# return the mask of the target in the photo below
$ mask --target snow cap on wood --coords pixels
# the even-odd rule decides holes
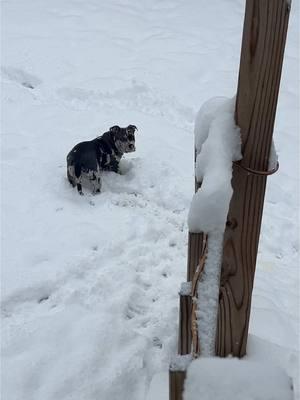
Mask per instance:
[[[229,204],[232,194],[231,180],[232,174],[232,162],[241,159],[241,141],[239,128],[235,125],[234,114],[235,98],[231,99],[219,97],[211,99],[203,105],[196,117],[195,126],[196,165],[195,168],[196,178],[198,182],[202,182],[201,189],[198,190],[193,197],[188,218],[188,224],[190,232],[203,232],[207,233],[215,231],[224,231]]]

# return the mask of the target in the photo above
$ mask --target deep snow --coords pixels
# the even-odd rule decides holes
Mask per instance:
[[[24,1],[9,0],[1,2],[1,99],[2,105],[1,142],[2,324],[2,395],[4,400],[96,400],[141,400],[159,393],[165,400],[167,392],[159,388],[168,386],[166,373],[170,358],[176,351],[178,308],[178,291],[186,273],[187,216],[194,185],[193,156],[193,125],[196,112],[205,100],[217,95],[232,97],[236,90],[244,6],[241,0],[210,1],[154,0],[107,1],[83,0]],[[299,5],[295,0],[292,9],[275,130],[275,143],[280,163],[280,172],[269,178],[253,298],[248,353],[256,360],[267,360],[284,368],[289,375],[296,377],[298,361],[299,324],[299,236],[297,213],[299,202],[299,96],[295,82],[299,77]],[[122,164],[124,175],[104,174],[102,195],[80,197],[66,180],[65,157],[70,148],[80,141],[94,138],[116,123],[124,126],[130,123],[138,126],[136,153],[126,156]]]
[[[210,358],[201,358],[195,361],[189,366],[185,383],[184,396],[184,400],[229,400],[233,399],[246,400],[292,400],[293,394],[291,388],[291,381],[286,375],[283,369],[265,362],[256,362],[246,359],[229,358],[225,359],[221,358],[212,357]]]

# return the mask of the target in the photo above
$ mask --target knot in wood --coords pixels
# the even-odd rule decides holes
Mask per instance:
[[[230,218],[232,219],[228,219],[226,223],[226,227],[227,227],[233,230],[234,229],[237,227],[238,223],[236,219],[234,218]]]

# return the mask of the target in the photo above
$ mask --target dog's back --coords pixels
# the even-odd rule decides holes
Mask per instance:
[[[79,143],[71,150],[67,156],[67,174],[69,182],[74,186],[77,186],[78,192],[82,195],[82,186],[81,182],[82,174],[83,173],[89,174],[89,180],[100,180],[98,176],[99,171],[97,159],[97,148],[96,139]],[[100,191],[100,187],[95,189],[95,191]]]
[[[97,169],[97,146],[95,142],[98,139],[94,139],[94,140],[82,142],[77,144],[69,153],[67,156],[67,165],[71,167],[71,165],[75,167],[75,169],[81,168],[95,170]],[[80,177],[76,173],[77,178]]]

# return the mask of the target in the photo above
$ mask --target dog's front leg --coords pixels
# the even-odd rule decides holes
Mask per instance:
[[[78,183],[76,184],[78,192],[81,196],[82,194],[83,196],[82,187],[81,183]]]
[[[93,188],[93,194],[100,193],[101,191],[101,180],[100,171],[98,167],[98,169],[95,173],[94,171],[92,182]]]
[[[116,158],[112,158],[110,162],[110,171],[120,174],[121,174],[120,168],[119,166],[119,162]]]

